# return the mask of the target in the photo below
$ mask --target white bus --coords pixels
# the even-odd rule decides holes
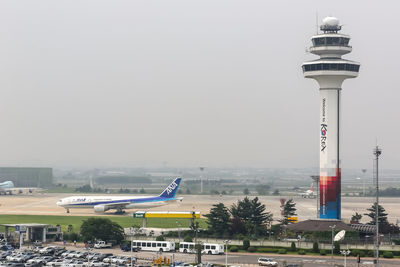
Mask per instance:
[[[215,255],[220,254],[224,254],[224,246],[223,244],[219,244],[203,243],[202,246],[202,254],[207,254],[211,255],[211,254]],[[180,242],[179,245],[179,252],[184,253],[196,253],[195,247],[195,243],[191,242]]]
[[[158,251],[162,252],[175,251],[175,244],[174,242],[164,241],[158,241],[138,240],[133,240],[132,243],[132,247],[136,247],[139,248],[144,251]]]

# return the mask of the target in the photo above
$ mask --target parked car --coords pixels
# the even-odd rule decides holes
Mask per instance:
[[[48,261],[46,264],[46,266],[54,266],[52,267],[61,266],[63,264],[63,260],[61,259],[55,259],[51,261]]]
[[[91,261],[86,264],[90,267],[101,267],[105,265],[102,261]]]
[[[278,266],[278,262],[274,261],[272,258],[259,258],[258,260],[258,264],[261,266]]]
[[[126,252],[131,251],[131,247],[130,243],[126,243],[128,244],[121,244],[120,246],[121,250]],[[140,249],[140,247],[133,247],[132,250],[132,252],[138,252]]]
[[[106,242],[104,241],[100,240],[98,241],[94,244],[94,248],[98,249],[103,248],[111,248],[113,245],[114,244],[110,242]]]

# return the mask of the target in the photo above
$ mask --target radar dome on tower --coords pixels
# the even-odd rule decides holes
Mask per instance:
[[[323,19],[322,24],[320,27],[322,31],[327,32],[336,32],[340,30],[341,28],[340,24],[339,26],[339,21],[336,17],[332,17],[328,16]]]

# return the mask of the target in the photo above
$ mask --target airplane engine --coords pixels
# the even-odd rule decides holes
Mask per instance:
[[[97,213],[103,213],[108,210],[111,209],[103,205],[97,205],[95,206],[94,207],[94,211]]]

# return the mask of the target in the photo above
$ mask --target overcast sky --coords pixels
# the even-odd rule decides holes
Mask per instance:
[[[343,27],[342,33],[351,35],[352,52],[344,58],[361,62],[360,77],[344,81],[342,95],[342,168],[372,168],[372,150],[377,138],[383,150],[381,167],[399,169],[400,156],[399,63],[400,58],[399,1],[218,1],[149,1],[99,1],[2,1],[0,6],[0,166],[80,166],[84,167],[121,166],[166,166],[261,167],[317,167],[319,163],[319,94],[316,81],[302,78],[301,63],[318,57],[306,53],[312,35],[316,33],[316,12],[320,20],[329,15],[338,17]]]

